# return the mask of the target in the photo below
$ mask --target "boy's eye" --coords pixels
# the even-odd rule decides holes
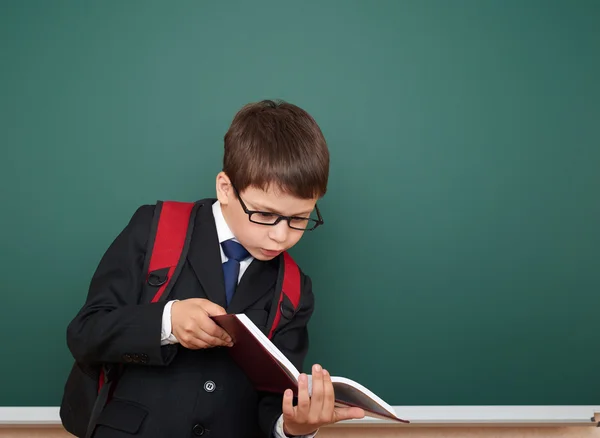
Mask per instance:
[[[293,226],[304,226],[307,224],[308,220],[307,218],[294,217],[293,219],[292,217],[291,224]]]
[[[273,213],[264,212],[254,213],[254,217],[256,220],[265,221],[273,221],[279,216]]]

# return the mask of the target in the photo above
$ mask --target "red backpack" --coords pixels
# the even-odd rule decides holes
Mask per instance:
[[[145,264],[146,281],[153,288],[143,288],[146,292],[141,302],[156,302],[167,299],[185,262],[192,234],[196,211],[200,204],[170,201],[157,201]],[[90,373],[84,373],[76,362],[67,381],[60,410],[61,421],[67,431],[78,437],[91,437],[98,417],[113,391],[122,367],[113,365],[101,367],[98,373],[93,373],[97,383],[92,388],[84,382],[89,381]],[[284,304],[290,303],[293,308],[288,312],[284,312],[286,319],[290,319],[298,308],[301,292],[300,270],[288,252],[283,252],[283,262],[280,266],[276,290],[281,292],[275,296],[272,308],[275,312],[269,315],[270,327],[268,335],[270,340],[282,321],[282,311],[287,309]],[[79,403],[69,403],[72,395]],[[73,395],[74,391],[78,391],[79,395]],[[162,275],[151,275],[158,272]]]

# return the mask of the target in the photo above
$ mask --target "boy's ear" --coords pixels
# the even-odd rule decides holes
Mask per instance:
[[[227,205],[230,201],[230,195],[231,197],[233,192],[230,179],[225,172],[220,172],[216,178],[216,192],[218,201],[223,205]]]

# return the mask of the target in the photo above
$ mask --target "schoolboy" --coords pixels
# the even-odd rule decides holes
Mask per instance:
[[[312,366],[313,386],[312,398],[308,396],[306,375],[302,374],[296,406],[289,390],[283,396],[257,392],[227,354],[232,339],[208,317],[226,313],[245,313],[261,328],[265,327],[274,295],[277,274],[282,252],[294,246],[307,230],[312,230],[322,223],[316,202],[326,193],[329,170],[329,152],[320,128],[308,112],[286,102],[263,101],[247,105],[238,112],[224,138],[223,171],[216,176],[216,199],[201,200],[186,262],[167,301],[139,305],[137,301],[143,282],[143,263],[154,210],[152,205],[141,206],[104,255],[92,279],[86,302],[67,329],[68,345],[75,359],[82,363],[116,363],[126,365],[110,400],[99,416],[94,434],[95,438],[146,437],[191,437],[198,436],[223,438],[313,436],[321,426],[345,419],[363,417],[362,409],[335,409],[330,375],[318,365]],[[271,339],[300,370],[308,348],[307,324],[313,312],[314,299],[310,277],[301,272],[302,286],[300,304],[294,318]],[[225,264],[237,274],[237,285],[224,277]]]

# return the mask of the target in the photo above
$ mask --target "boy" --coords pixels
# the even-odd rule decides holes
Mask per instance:
[[[274,296],[276,279],[282,252],[295,245],[306,231],[323,223],[316,203],[326,192],[329,168],[329,151],[317,123],[303,110],[291,104],[264,101],[247,105],[238,112],[225,136],[223,171],[216,176],[217,199],[203,199],[197,213],[187,259],[167,300],[149,304],[137,304],[143,282],[145,251],[154,211],[151,205],[140,207],[103,257],[92,279],[87,301],[67,329],[68,345],[75,359],[82,364],[117,363],[125,366],[110,400],[99,415],[93,437],[97,438],[140,437],[179,437],[208,436],[221,438],[313,436],[321,426],[341,420],[365,416],[362,409],[334,409],[333,388],[328,373],[318,365],[312,366],[313,392],[309,399],[306,374],[301,375],[297,406],[293,405],[291,390],[282,396],[257,392],[228,355],[231,337],[211,320],[209,316],[230,313],[244,313],[260,327],[265,328]],[[313,311],[313,296],[310,278],[301,272],[302,282],[300,304],[291,321],[275,334],[272,341],[300,370],[308,348],[307,324]]]

